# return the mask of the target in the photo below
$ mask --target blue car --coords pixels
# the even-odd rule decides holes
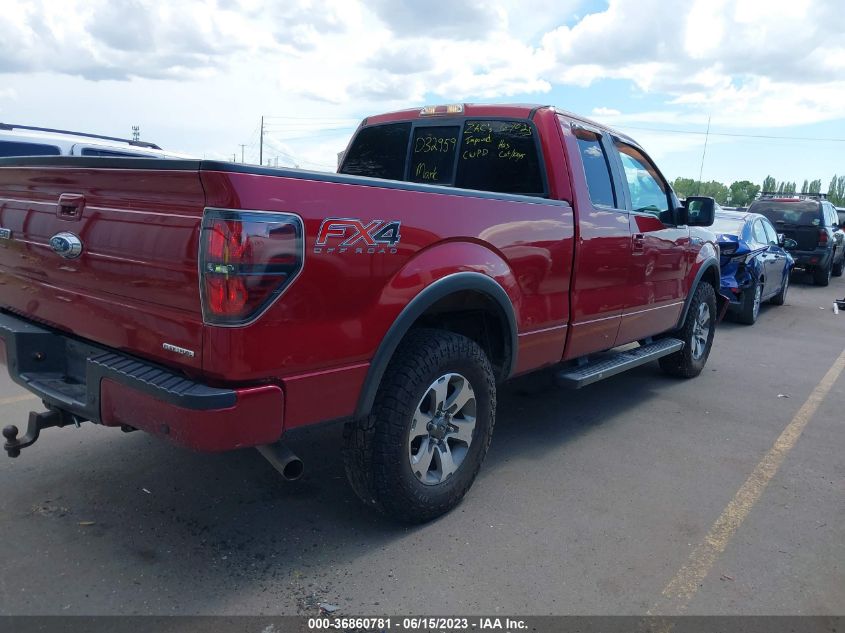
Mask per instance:
[[[739,323],[754,324],[758,317],[761,303],[767,300],[776,305],[783,305],[788,290],[790,274],[794,266],[794,260],[785,248],[795,247],[794,241],[778,235],[770,221],[761,214],[729,211],[717,208],[714,224],[711,228],[716,235],[720,247],[721,293],[730,298],[729,311]]]

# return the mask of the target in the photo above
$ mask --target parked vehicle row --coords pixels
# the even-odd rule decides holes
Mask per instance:
[[[815,285],[828,286],[831,276],[841,276],[845,265],[845,234],[837,209],[819,194],[799,194],[793,195],[764,193],[745,210],[726,210],[716,205],[714,229],[720,246],[721,288],[724,295],[730,298],[729,312],[738,322],[750,325],[755,323],[762,303],[768,301],[776,305],[783,305],[787,294],[792,269],[799,268],[811,273]]]
[[[831,276],[842,276],[845,260],[845,236],[835,207],[820,195],[806,194],[791,196],[765,193],[750,205],[748,212],[761,214],[771,221],[778,233],[796,242],[795,246],[789,249],[797,268],[802,268],[812,275],[815,285],[828,286]]]

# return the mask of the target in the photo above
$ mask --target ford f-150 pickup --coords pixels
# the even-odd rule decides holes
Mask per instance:
[[[695,377],[706,364],[723,300],[719,295],[719,253],[712,233],[713,199],[689,197],[682,205],[645,150],[625,135],[553,107],[458,104],[367,117],[350,141],[337,175],[209,161],[124,158],[46,157],[0,159],[0,357],[15,381],[43,399],[46,411],[31,413],[24,433],[11,424],[3,429],[5,451],[14,458],[46,429],[84,422],[147,432],[201,452],[256,447],[288,478],[298,478],[303,465],[281,440],[291,430],[323,421],[345,419],[343,454],[350,483],[363,501],[402,521],[423,522],[454,508],[471,486],[490,444],[495,419],[497,383],[541,368],[554,373],[560,385],[577,388],[655,359],[672,376]]]

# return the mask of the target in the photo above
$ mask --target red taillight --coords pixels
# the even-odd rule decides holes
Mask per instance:
[[[255,319],[275,301],[301,269],[303,260],[303,233],[301,220],[295,215],[284,213],[206,209],[202,224],[199,258],[203,315],[206,323],[218,325],[242,325]]]
[[[826,230],[822,229],[819,230],[819,234],[818,243],[821,245],[826,245],[828,241],[828,234]]]

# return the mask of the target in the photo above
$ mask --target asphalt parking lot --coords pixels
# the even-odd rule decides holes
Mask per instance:
[[[218,455],[193,454],[144,435],[84,424],[80,429],[49,430],[17,459],[0,458],[0,614],[317,614],[321,601],[337,605],[341,614],[765,614],[845,614],[845,380],[835,370],[845,344],[845,314],[833,315],[832,300],[845,296],[845,280],[835,278],[829,288],[816,288],[796,274],[785,307],[765,306],[756,326],[721,325],[705,372],[693,381],[665,378],[654,363],[577,392],[511,386],[503,392],[491,452],[473,489],[458,510],[428,525],[408,529],[383,520],[360,505],[346,483],[339,454],[340,427],[324,426],[291,439],[308,472],[302,481],[287,485],[253,449]],[[23,425],[28,411],[39,406],[4,375],[0,381],[2,422]]]

